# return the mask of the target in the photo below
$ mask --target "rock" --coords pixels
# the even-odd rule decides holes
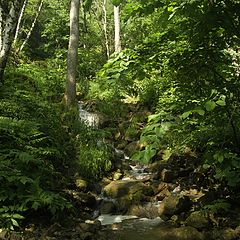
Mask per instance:
[[[156,200],[161,201],[166,197],[170,196],[171,194],[169,190],[167,189],[165,189],[160,192],[155,196]]]
[[[211,238],[215,240],[215,239],[220,240],[230,240],[239,239],[238,237],[237,239],[236,231],[231,228],[227,228],[225,229],[217,229],[213,230]]]
[[[191,207],[192,203],[189,197],[188,196],[184,196],[173,195],[166,197],[165,197],[160,205],[159,210],[160,217],[162,215],[167,215],[171,216],[175,214],[178,214],[182,212],[188,211]]]
[[[152,204],[153,203],[146,203],[148,204],[138,205],[132,205],[128,211],[128,212],[129,215],[133,215],[138,217],[145,218],[153,219],[158,217],[158,208],[157,206]]]
[[[111,183],[104,187],[104,191],[106,194],[108,196],[115,199],[127,196],[131,199],[133,200],[138,198],[140,194],[149,195],[153,194],[153,191],[151,187],[146,185],[140,181],[135,181],[131,180],[127,181],[119,180],[117,181],[112,181]]]
[[[124,152],[126,152],[127,155],[133,154],[135,152],[141,149],[142,146],[141,145],[139,141],[135,141],[131,142],[125,147]]]
[[[237,236],[240,240],[240,226],[238,226],[235,230],[235,232],[236,238]]]
[[[132,204],[136,204],[142,201],[150,200],[147,197],[153,194],[153,190],[152,190],[151,186],[147,186],[147,185],[140,181],[128,180],[119,180],[117,181],[113,181],[104,188],[104,192],[107,196],[111,198],[116,199],[116,203],[117,209],[120,212],[126,212]]]
[[[0,240],[2,240],[6,239],[8,234],[6,230],[0,229]]]
[[[205,213],[201,211],[194,211],[196,212],[192,212],[186,220],[185,223],[187,226],[191,226],[197,228],[197,229],[208,228],[211,224],[209,219],[206,213]]]
[[[154,236],[156,236],[156,239],[167,240],[203,240],[204,238],[203,234],[196,229],[192,227],[188,226],[186,226],[177,228],[171,227],[161,227],[155,230],[154,231]]]
[[[168,190],[168,184],[163,182],[161,182],[157,187],[157,193],[158,193],[166,189]]]
[[[77,232],[81,233],[80,234],[88,232],[93,233],[95,233],[101,229],[101,222],[97,220],[92,221],[90,220],[86,220],[85,222],[79,223],[77,224],[75,228]]]
[[[80,178],[78,178],[75,180],[75,184],[77,188],[81,191],[86,192],[88,188],[88,182]]]
[[[163,169],[161,172],[161,180],[164,182],[170,183],[173,182],[173,181],[175,177],[175,175],[173,171],[167,169]]]
[[[113,180],[116,181],[114,180],[119,180],[123,178],[123,173],[119,171],[118,171],[114,173],[113,176]]]
[[[163,169],[168,167],[168,165],[166,161],[159,161],[152,163],[149,167],[152,172],[154,172],[161,173]]]
[[[99,208],[101,214],[110,214],[115,213],[116,209],[116,205],[112,202],[114,201],[107,201],[103,200],[100,205]]]
[[[81,234],[81,239],[84,240],[93,240],[94,238],[94,234],[90,232],[85,232]]]

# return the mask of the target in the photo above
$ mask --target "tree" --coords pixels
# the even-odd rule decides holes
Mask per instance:
[[[115,52],[120,52],[121,50],[120,32],[120,5],[114,5],[114,18],[115,34]]]
[[[0,1],[0,82],[4,83],[3,82],[3,78],[4,72],[6,66],[12,43],[14,39],[14,35],[18,18],[19,17],[19,13],[22,6],[22,0],[14,0],[10,1]]]
[[[22,19],[28,2],[28,0],[24,0],[24,2],[19,16],[17,25],[15,33],[13,45],[15,45],[17,40],[20,29]]]
[[[106,0],[103,0],[103,5],[102,5],[104,16],[104,22],[103,20],[104,24],[104,35],[105,39],[106,53],[108,58],[110,57],[109,44],[108,40],[107,27],[107,17],[106,4]]]
[[[30,28],[26,37],[19,49],[18,48],[17,52],[21,52],[25,46],[27,42],[30,37],[35,26],[38,18],[40,14],[43,4],[43,0],[40,0],[37,12],[33,22],[32,23],[31,28]]]
[[[79,32],[79,14],[80,0],[72,0],[71,2],[70,15],[70,34],[68,51],[67,62],[67,70],[66,89],[64,99],[66,105],[69,106],[73,105],[75,101],[76,97],[76,85],[77,65],[78,50]]]

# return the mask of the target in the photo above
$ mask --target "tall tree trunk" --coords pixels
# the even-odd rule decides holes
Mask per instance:
[[[115,34],[115,52],[120,52],[121,50],[120,32],[120,9],[119,5],[117,6],[114,5],[114,18]]]
[[[78,49],[79,35],[79,14],[80,0],[71,0],[70,17],[70,34],[68,51],[67,62],[67,70],[66,89],[64,98],[66,106],[70,106],[74,104],[76,99],[76,86],[77,66]]]
[[[17,40],[21,24],[22,18],[26,8],[26,6],[28,2],[28,0],[24,0],[23,6],[22,6],[20,14],[18,20],[16,29],[14,38],[13,45],[15,45]]]
[[[103,7],[102,5],[104,16],[104,31],[105,41],[106,53],[109,60],[110,55],[109,48],[108,36],[107,31],[107,17],[106,4],[106,0],[103,0]]]
[[[12,43],[14,38],[14,34],[16,27],[19,14],[22,4],[22,0],[14,0],[6,2],[0,1],[0,82],[3,83],[3,81],[4,71],[6,66]]]
[[[35,26],[38,18],[40,14],[43,4],[43,1],[45,0],[41,0],[39,4],[39,5],[36,15],[29,31],[25,39],[20,47],[17,52],[18,53],[22,51],[30,37]]]

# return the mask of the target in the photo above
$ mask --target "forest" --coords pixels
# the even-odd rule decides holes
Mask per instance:
[[[27,0],[0,0],[0,239],[22,240],[52,240],[56,239],[103,240],[240,240],[240,22],[240,0]]]

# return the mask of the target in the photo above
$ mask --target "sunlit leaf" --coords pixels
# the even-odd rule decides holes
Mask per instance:
[[[208,101],[205,103],[205,107],[207,111],[211,111],[215,109],[216,105],[217,104],[213,101]]]

